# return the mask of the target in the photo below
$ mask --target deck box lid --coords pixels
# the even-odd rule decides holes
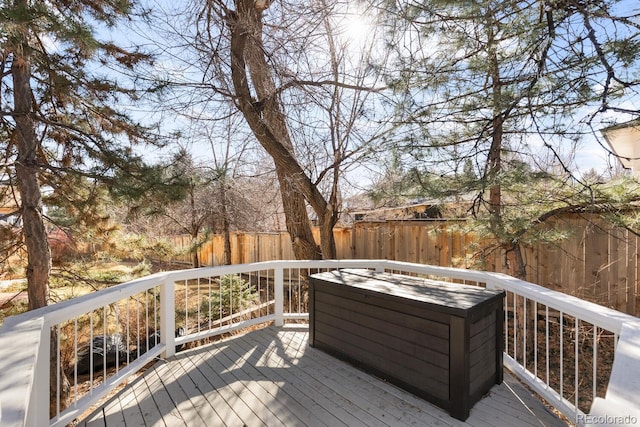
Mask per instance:
[[[497,299],[502,299],[505,291],[499,290],[490,290],[474,286],[445,282],[429,279],[397,274],[377,272],[364,269],[343,269],[310,275],[314,282],[321,281],[348,286],[360,290],[378,293],[382,296],[390,296],[396,298],[400,298],[441,307],[446,311],[456,311],[458,315],[464,316],[471,310]]]

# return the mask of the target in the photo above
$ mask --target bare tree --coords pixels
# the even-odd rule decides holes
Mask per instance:
[[[217,139],[212,132],[208,132],[208,138],[211,148],[213,162],[218,178],[215,183],[217,204],[218,208],[219,227],[215,227],[214,231],[223,233],[224,239],[224,264],[231,264],[231,235],[232,225],[241,226],[248,210],[249,202],[246,196],[242,191],[238,191],[237,182],[241,168],[241,164],[245,159],[248,142],[246,138],[239,137],[241,134],[240,125],[233,115],[229,115]]]
[[[336,27],[332,17],[342,12],[339,2],[329,4],[265,3],[241,0],[233,2],[220,0],[194,5],[187,14],[178,15],[181,23],[166,22],[164,26],[175,27],[170,33],[185,49],[174,54],[176,58],[184,57],[185,69],[198,66],[200,81],[168,74],[163,78],[169,93],[182,92],[171,99],[189,99],[190,103],[181,108],[197,120],[224,119],[228,114],[225,106],[231,101],[256,139],[271,158],[277,175],[287,230],[290,234],[296,257],[307,259],[336,257],[332,229],[338,219],[340,210],[340,183],[346,168],[364,155],[371,141],[366,136],[375,122],[371,114],[376,81],[366,60],[349,68],[344,64],[354,55],[349,55],[347,43],[335,40]],[[321,231],[320,246],[314,241],[309,214],[311,209]],[[194,28],[195,34],[185,33],[184,28]]]

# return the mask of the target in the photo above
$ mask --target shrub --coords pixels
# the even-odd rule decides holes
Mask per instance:
[[[250,283],[246,281],[239,275],[225,275],[216,280],[218,284],[218,289],[213,291],[209,298],[205,298],[202,302],[200,308],[201,313],[210,313],[210,318],[223,318],[241,311],[249,307],[258,300],[258,294],[253,288]]]

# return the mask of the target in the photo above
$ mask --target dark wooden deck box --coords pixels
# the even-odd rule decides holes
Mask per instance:
[[[457,419],[465,420],[474,404],[494,385],[502,382],[503,302],[504,292],[401,275],[374,272],[369,270],[339,270],[310,275],[310,334],[309,339],[310,345],[336,356],[401,387],[441,407]]]

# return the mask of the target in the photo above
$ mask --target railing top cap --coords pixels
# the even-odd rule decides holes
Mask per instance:
[[[48,322],[60,321],[65,316],[79,315],[95,307],[105,305],[134,294],[167,283],[230,274],[234,274],[276,269],[299,268],[370,268],[396,270],[473,281],[508,290],[582,318],[618,333],[622,323],[638,320],[636,318],[617,311],[564,294],[500,273],[418,264],[388,260],[275,260],[254,263],[207,267],[161,272],[56,304],[6,319],[2,330],[6,330],[18,324],[41,316]]]

